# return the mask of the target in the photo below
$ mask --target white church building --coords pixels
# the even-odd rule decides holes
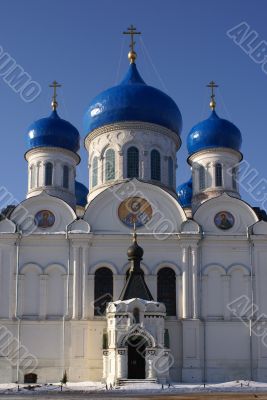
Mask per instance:
[[[87,134],[84,143],[88,153],[89,189],[75,180],[79,157],[80,135],[77,129],[58,115],[55,92],[53,98],[51,115],[35,121],[28,129],[28,146],[25,156],[28,166],[28,186],[26,198],[21,204],[3,210],[0,225],[0,382],[58,382],[66,371],[69,381],[100,381],[113,384],[135,379],[163,382],[215,382],[238,379],[267,380],[267,342],[265,329],[267,320],[267,224],[264,213],[241,200],[238,182],[238,165],[242,159],[240,131],[234,124],[216,114],[212,81],[211,116],[194,126],[187,136],[188,158],[192,179],[176,188],[177,153],[181,145],[182,117],[177,105],[168,95],[144,82],[139,73],[135,62],[136,56],[132,43],[129,68],[121,83],[97,95],[90,103],[84,119]]]

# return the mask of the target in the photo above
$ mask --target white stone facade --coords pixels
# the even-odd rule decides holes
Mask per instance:
[[[86,138],[85,145],[88,152],[90,192],[85,214],[80,207],[75,213],[75,169],[80,157],[70,151],[52,148],[31,149],[26,155],[29,167],[29,184],[27,198],[14,210],[9,219],[0,220],[0,350],[0,382],[23,382],[25,375],[32,372],[36,374],[39,382],[59,381],[66,369],[70,381],[104,380],[110,384],[129,377],[129,345],[125,339],[133,326],[133,309],[138,305],[140,315],[136,335],[144,335],[148,340],[145,351],[145,377],[161,381],[210,382],[240,379],[267,381],[267,344],[265,328],[267,317],[267,222],[260,221],[253,208],[241,200],[237,186],[233,186],[233,177],[227,172],[236,167],[241,157],[239,152],[223,149],[201,151],[191,156],[193,180],[193,210],[184,210],[178,202],[175,187],[176,153],[180,146],[180,137],[169,130],[153,124],[130,121],[98,128]],[[151,209],[150,219],[138,229],[138,242],[145,252],[141,266],[146,283],[155,301],[147,303],[137,299],[120,303],[127,318],[117,320],[118,313],[115,309],[124,286],[129,265],[126,255],[133,229],[119,216],[119,208],[124,201],[136,197],[146,200]],[[97,278],[100,268],[111,278],[110,297],[107,315],[96,313],[95,303],[99,300],[97,293],[108,285],[105,279],[97,285]],[[134,145],[139,151],[139,179],[127,177],[127,149]],[[106,180],[105,159],[107,149],[113,149],[115,153],[114,179]],[[160,155],[160,180],[154,181],[151,177],[151,152],[154,148]],[[152,366],[155,357],[171,360],[167,372],[160,373]],[[231,227],[215,224],[218,213],[231,215]],[[52,184],[45,185],[45,166],[48,162],[53,164]],[[198,170],[200,164],[205,170],[205,188],[200,190]],[[217,162],[222,166],[222,183],[219,188],[215,183]],[[92,161],[95,156],[98,160],[96,185],[92,183]],[[63,188],[63,166],[69,167],[69,188]],[[161,277],[162,270],[170,272],[171,279],[166,286]],[[44,210],[46,214],[42,225],[36,225],[36,218]],[[173,183],[169,179],[169,158],[172,162]],[[103,347],[103,336],[108,333],[109,343]],[[124,324],[124,337],[120,332],[120,324]],[[169,339],[167,345],[163,337],[167,331]],[[32,363],[25,361],[24,352]],[[16,352],[18,342],[20,351]]]

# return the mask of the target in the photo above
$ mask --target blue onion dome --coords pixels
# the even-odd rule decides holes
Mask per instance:
[[[81,183],[77,181],[75,181],[75,187],[76,205],[78,206],[85,207],[87,203],[87,196],[89,192],[88,188],[84,185]]]
[[[213,110],[209,118],[199,123],[192,128],[187,138],[187,146],[189,155],[205,149],[222,147],[240,151],[241,146],[242,142],[242,138],[240,130],[231,122],[225,119],[220,118],[214,110]]]
[[[192,178],[190,178],[190,180],[178,186],[177,191],[178,198],[180,203],[183,208],[190,207],[191,207],[192,197]]]
[[[29,150],[40,147],[58,147],[69,150],[74,152],[78,152],[80,145],[80,136],[78,130],[69,122],[65,120],[60,118],[55,108],[49,117],[43,118],[36,121],[32,123],[28,130],[28,144]]]
[[[182,118],[179,109],[174,101],[167,95],[160,90],[146,84],[141,77],[138,71],[135,63],[131,63],[128,70],[127,74],[119,85],[109,88],[95,97],[91,102],[85,114],[84,121],[84,126],[87,134],[95,129],[103,126],[109,124],[126,121],[139,121],[156,124],[167,128],[179,135],[182,128]]]

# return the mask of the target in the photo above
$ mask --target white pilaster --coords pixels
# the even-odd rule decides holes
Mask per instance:
[[[193,299],[192,304],[192,316],[194,319],[199,317],[199,313],[198,304],[199,306],[198,297],[198,274],[197,255],[197,247],[192,247],[191,245],[191,257],[192,277],[192,295]]]
[[[188,318],[189,316],[188,297],[189,293],[188,276],[188,246],[184,246],[182,249],[182,264],[183,268],[182,279],[183,292],[182,296],[183,310],[183,318]]]
[[[73,248],[73,313],[72,318],[74,319],[78,319],[79,317],[79,308],[80,304],[79,297],[80,279],[79,258],[79,247],[75,246]]]
[[[87,277],[88,277],[87,271],[88,269],[89,255],[89,251],[88,247],[83,247],[82,250],[82,290],[82,319],[87,319],[89,315],[89,311],[88,292],[88,281]]]
[[[40,307],[39,316],[41,319],[45,319],[47,310],[46,311],[47,299],[47,285],[48,275],[46,274],[41,274],[40,277]]]

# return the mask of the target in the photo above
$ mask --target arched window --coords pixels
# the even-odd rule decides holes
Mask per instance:
[[[45,186],[51,186],[52,184],[53,167],[52,163],[50,162],[49,162],[45,164]]]
[[[63,169],[63,188],[64,188],[68,189],[69,187],[69,168],[68,166],[64,166]]]
[[[134,308],[133,313],[134,324],[135,323],[140,323],[140,313],[138,308]]]
[[[34,187],[35,179],[35,169],[34,165],[31,165],[30,168],[30,188],[32,189]]]
[[[98,183],[98,161],[97,157],[95,157],[93,158],[92,167],[92,187],[96,186]]]
[[[158,272],[157,277],[157,285],[158,301],[164,303],[166,308],[166,312],[168,316],[176,316],[176,278],[175,273],[172,269],[168,267],[164,267]]]
[[[107,303],[112,301],[113,297],[113,273],[109,268],[103,267],[97,270],[95,274],[95,280],[94,291],[95,295],[94,306],[94,315],[99,316],[104,316],[106,311],[106,307]]]
[[[130,147],[127,151],[127,177],[130,178],[139,177],[139,152],[137,148],[135,147]]]
[[[108,181],[114,179],[115,179],[115,152],[113,149],[109,149],[106,151],[105,170],[105,180]]]
[[[216,187],[221,186],[222,186],[222,165],[220,163],[216,163],[215,166],[215,185]]]
[[[168,157],[168,182],[169,186],[173,187],[173,179],[174,181],[173,176],[174,178],[173,169],[173,161],[172,157]]]
[[[232,185],[234,190],[238,189],[237,188],[237,167],[233,167],[232,172]]]
[[[199,188],[200,190],[204,190],[206,186],[205,177],[205,169],[201,164],[199,167]]]
[[[154,150],[151,151],[151,179],[160,181],[161,179],[161,164],[160,155],[159,151],[158,151],[154,149]]]

